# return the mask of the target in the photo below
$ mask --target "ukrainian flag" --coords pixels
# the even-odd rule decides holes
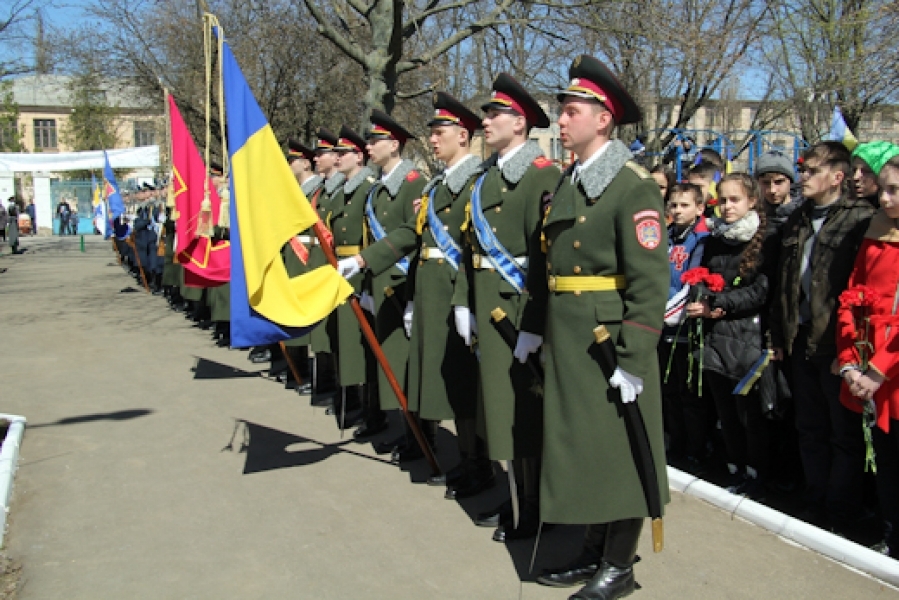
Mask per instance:
[[[829,137],[833,141],[841,142],[851,152],[857,147],[858,141],[847,125],[839,107],[835,106],[833,114],[831,128]]]
[[[318,216],[309,204],[287,163],[271,128],[256,101],[227,43],[223,43],[222,61],[231,174],[230,230],[231,250],[231,326],[232,346],[240,347],[268,344],[302,335],[325,318],[352,293],[352,288],[333,267],[327,265],[290,279],[281,256],[281,249],[293,236],[318,222]]]
[[[754,384],[758,381],[762,374],[769,364],[773,354],[773,350],[764,350],[752,366],[747,374],[738,382],[731,394],[745,396],[751,391]]]

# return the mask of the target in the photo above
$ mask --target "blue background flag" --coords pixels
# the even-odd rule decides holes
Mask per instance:
[[[106,197],[112,220],[116,219],[125,213],[125,207],[116,179],[105,150],[104,151],[104,158],[105,162],[104,171],[104,176],[107,182],[107,189]]]

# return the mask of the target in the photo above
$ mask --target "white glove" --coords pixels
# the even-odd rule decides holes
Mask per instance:
[[[529,355],[535,352],[539,349],[543,342],[542,336],[536,335],[522,330],[518,335],[516,346],[513,352],[513,356],[521,363],[526,363]]]
[[[454,316],[457,333],[462,337],[466,345],[467,346],[471,346],[471,324],[473,319],[469,309],[463,306],[454,306]]]
[[[366,292],[363,292],[361,296],[359,301],[362,308],[368,312],[373,315],[375,314],[375,305],[374,300],[372,296]]]
[[[409,303],[408,301],[403,314],[403,320],[405,332],[407,338],[411,338],[412,325],[413,321],[413,310],[414,304],[410,301]]]
[[[623,370],[617,366],[608,383],[613,387],[619,389],[623,403],[633,402],[643,392],[643,382],[642,378],[632,375]]]
[[[344,278],[348,280],[361,271],[360,267],[355,257],[348,257],[350,258],[345,258],[338,261],[337,270]]]

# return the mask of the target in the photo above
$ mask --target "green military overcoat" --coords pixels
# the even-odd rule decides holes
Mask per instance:
[[[454,323],[452,299],[458,271],[444,258],[424,259],[423,251],[438,248],[424,213],[420,211],[413,221],[396,229],[384,240],[368,248],[363,254],[370,269],[377,275],[395,263],[395,251],[402,255],[413,253],[409,287],[414,305],[408,364],[407,391],[410,409],[417,411],[422,418],[433,420],[475,418],[477,405],[477,362],[474,354],[457,333]],[[464,221],[473,177],[479,170],[480,160],[474,156],[467,156],[447,176],[441,175],[429,182],[422,193],[427,199],[434,190],[433,205],[444,230],[461,246],[461,226]],[[421,211],[427,211],[427,204],[423,203]]]
[[[313,352],[318,353],[330,353],[336,351],[337,342],[336,319],[334,312],[310,332],[310,341]],[[336,173],[325,181],[323,190],[319,195],[315,204],[315,209],[325,226],[330,228],[330,212],[332,199],[345,182],[346,178],[342,173]],[[317,242],[310,251],[310,256],[308,262],[308,269],[312,270],[326,264],[328,259]]]
[[[390,366],[401,387],[405,387],[409,345],[403,325],[403,313],[407,296],[406,274],[394,265],[371,278],[372,293],[375,303],[375,331]],[[415,201],[419,199],[426,182],[410,161],[402,160],[384,180],[377,182],[370,192],[375,215],[387,234],[415,218]],[[381,408],[385,410],[399,408],[399,403],[383,372],[379,369],[379,391]],[[390,253],[394,263],[405,256],[387,242],[380,251]],[[368,262],[368,257],[364,251],[363,256]],[[369,234],[371,237],[371,227],[369,223]]]
[[[309,266],[300,260],[290,245],[286,244],[282,250],[282,256],[289,277],[299,276],[309,271]],[[307,199],[312,205],[317,207],[318,197],[322,192],[322,187],[324,182],[320,176],[315,175],[300,185],[302,190]],[[298,347],[309,346],[311,338],[311,332],[302,336],[284,341],[285,346]],[[301,240],[310,252],[310,258],[314,244],[314,234],[311,229],[300,233]]]
[[[669,501],[663,434],[660,383],[656,350],[663,318],[669,280],[664,212],[658,188],[643,168],[630,161],[632,155],[620,141],[612,141],[597,160],[580,173],[574,186],[569,172],[563,178],[546,215],[543,230],[546,252],[532,251],[528,284],[535,311],[529,311],[521,329],[544,335],[545,374],[543,460],[541,482],[541,519],[545,522],[574,524],[599,523],[650,516],[631,452],[625,425],[614,401],[619,393],[609,388],[606,377],[588,352],[595,342],[593,328],[604,323],[615,342],[619,368],[643,379],[644,389],[637,402],[643,416],[653,452],[663,504]],[[552,292],[546,276],[623,275],[625,288],[608,291]]]
[[[167,286],[175,286],[179,284],[179,277],[178,270],[182,267],[174,261],[175,222],[170,216],[166,221],[163,227],[163,232],[165,244],[165,250],[163,266],[162,285]]]
[[[370,380],[374,381],[377,364],[363,336],[358,320],[348,302],[339,306],[336,311],[337,337],[337,366],[338,380],[341,387],[363,384]],[[347,181],[335,195],[331,203],[330,221],[334,239],[335,248],[351,246],[362,247],[364,232],[364,205],[369,191],[375,180],[373,171],[365,167]],[[358,274],[348,281],[353,286],[355,294],[362,294],[363,274]]]
[[[542,399],[538,386],[527,367],[513,358],[512,350],[491,322],[491,310],[502,308],[517,329],[526,310],[527,292],[520,294],[494,269],[473,269],[472,255],[485,255],[473,230],[473,225],[469,224],[467,230],[469,245],[465,266],[466,277],[458,277],[452,303],[457,306],[470,306],[477,323],[477,341],[480,357],[480,401],[482,405],[484,433],[490,459],[499,460],[539,456],[541,451],[542,425]],[[559,178],[559,171],[543,154],[536,142],[528,141],[499,168],[496,153],[481,166],[487,173],[481,189],[482,212],[502,246],[515,257],[527,257],[531,247],[540,243],[541,203],[543,197],[551,193]]]

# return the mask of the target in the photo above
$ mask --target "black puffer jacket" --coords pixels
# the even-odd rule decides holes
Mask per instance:
[[[702,263],[710,272],[720,274],[727,284],[722,292],[708,294],[708,301],[711,309],[720,308],[726,313],[721,319],[706,319],[703,325],[705,337],[703,369],[721,374],[738,381],[748,372],[761,353],[764,346],[760,313],[766,305],[768,292],[768,279],[763,269],[757,268],[745,276],[739,276],[739,268],[743,251],[749,242],[733,242],[717,236],[710,236],[707,240]]]

